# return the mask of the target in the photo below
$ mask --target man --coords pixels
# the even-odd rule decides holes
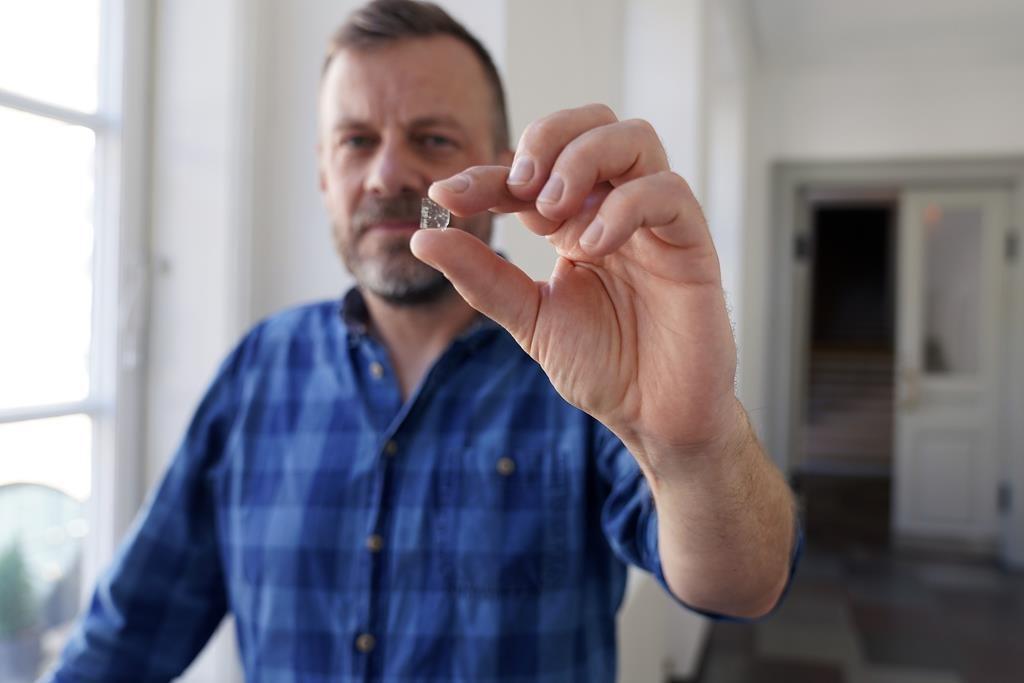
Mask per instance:
[[[615,669],[615,613],[622,599],[627,561],[649,570],[683,603],[707,613],[740,617],[764,616],[777,603],[790,576],[797,543],[790,491],[757,442],[734,394],[735,351],[713,246],[697,204],[682,179],[670,172],[657,136],[645,122],[620,121],[603,105],[558,112],[529,126],[514,153],[508,148],[503,92],[494,65],[478,42],[437,7],[403,0],[379,0],[357,11],[334,37],[326,59],[320,93],[320,185],[340,256],[358,283],[342,300],[287,311],[257,325],[228,358],[208,391],[165,478],[103,580],[53,679],[59,681],[166,681],[188,665],[228,609],[232,610],[247,681],[410,681],[613,680]],[[537,284],[489,248],[490,212],[514,212],[528,229],[547,236],[560,258],[549,282]],[[456,230],[417,230],[420,199],[426,194],[454,211]]]

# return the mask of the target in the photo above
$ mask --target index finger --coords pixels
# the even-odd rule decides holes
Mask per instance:
[[[539,235],[548,235],[557,230],[561,222],[547,219],[537,211],[534,203],[515,197],[506,185],[509,169],[503,166],[474,166],[445,180],[433,183],[428,190],[429,197],[459,216],[468,216],[488,211],[496,213],[515,213],[527,228]]]
[[[446,179],[435,182],[428,188],[428,196],[454,213],[459,216],[467,216],[487,211],[502,213],[515,213],[531,208],[534,203],[519,199],[510,193],[505,183],[509,170],[507,166],[474,166]]]

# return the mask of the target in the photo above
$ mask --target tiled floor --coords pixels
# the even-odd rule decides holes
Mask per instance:
[[[821,550],[808,546],[796,581],[785,604],[775,615],[755,625],[715,624],[699,683],[1024,683],[1024,575],[1007,573],[992,563],[969,558],[916,551],[889,552],[886,548],[853,547],[846,549]]]

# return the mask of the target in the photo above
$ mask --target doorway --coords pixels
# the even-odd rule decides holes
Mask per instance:
[[[1016,388],[1024,379],[1024,276],[1014,255],[1015,217],[1024,216],[1024,160],[812,163],[779,163],[775,175],[775,218],[781,230],[774,256],[774,326],[768,359],[775,416],[766,441],[779,453],[799,495],[810,540],[819,531],[827,540],[877,544],[926,545],[998,555],[1014,566],[1024,566],[1021,506],[1013,504],[1013,492],[1024,490],[1024,436]]]
[[[802,416],[800,461],[794,474],[803,496],[807,534],[818,546],[854,543],[883,546],[889,544],[894,439],[893,400],[895,389],[895,316],[898,201],[896,197],[861,199],[832,192],[827,196],[808,195],[809,243],[806,256],[809,260],[808,340]]]

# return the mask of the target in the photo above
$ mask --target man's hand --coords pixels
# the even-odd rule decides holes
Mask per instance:
[[[549,239],[559,257],[549,281],[537,284],[470,234],[459,231],[419,231],[411,242],[415,255],[445,273],[468,303],[504,326],[542,367],[562,396],[613,430],[631,448],[649,478],[671,477],[680,455],[739,447],[745,422],[734,396],[736,353],[722,290],[718,260],[704,217],[685,180],[670,171],[664,150],[653,128],[643,120],[619,121],[607,106],[593,105],[556,113],[532,124],[521,137],[512,169],[501,166],[474,167],[430,187],[430,197],[461,217],[485,211],[514,212],[528,229]]]
[[[614,431],[637,460],[651,488],[658,511],[658,548],[666,580],[675,595],[690,605],[725,614],[760,617],[774,606],[788,579],[794,526],[792,496],[784,480],[760,447],[734,394],[735,346],[722,292],[717,256],[704,217],[685,180],[670,171],[662,145],[649,123],[618,120],[606,106],[590,106],[559,112],[533,123],[521,138],[513,166],[474,167],[431,187],[429,196],[461,217],[485,211],[514,212],[531,231],[546,236],[560,256],[548,282],[536,283],[473,236],[458,230],[416,232],[410,244],[415,255],[444,272],[467,302],[505,327],[543,368],[560,394]]]

